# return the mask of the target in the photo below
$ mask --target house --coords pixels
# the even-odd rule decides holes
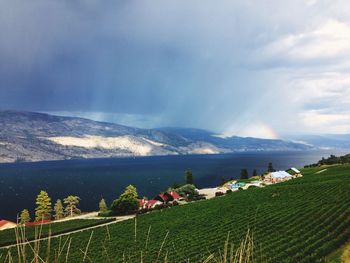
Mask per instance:
[[[139,201],[139,207],[140,209],[144,209],[148,207],[147,206],[148,200],[145,198],[141,199]]]
[[[172,196],[169,193],[165,192],[166,193],[161,193],[154,198],[154,200],[157,200],[163,203],[167,203],[174,200]]]
[[[162,205],[164,203],[158,200],[152,199],[153,200],[149,200],[147,203],[145,208],[150,209],[150,208],[154,208],[158,205]]]
[[[302,177],[302,176],[301,172],[297,169],[293,167],[288,170],[286,171],[289,173],[294,177]]]
[[[178,193],[174,191],[170,191],[170,192],[161,193],[154,198],[155,199],[148,200],[145,198],[139,200],[139,208],[142,209],[148,209],[156,207],[158,205],[170,203],[173,203],[171,202],[182,200],[182,198]]]
[[[163,204],[163,202],[160,202],[162,201],[151,199],[153,200],[147,200],[146,198],[142,198],[144,199],[139,200],[139,208],[142,209],[147,209],[154,208],[155,206]]]
[[[17,227],[17,224],[13,222],[5,220],[0,220],[0,231],[8,229],[11,229]]]
[[[174,191],[170,191],[169,193],[172,197],[174,201],[179,201],[185,199],[183,197],[178,194],[178,193]]]
[[[158,200],[163,203],[167,203],[175,201],[178,201],[182,199],[182,198],[177,192],[171,191],[169,192],[161,193],[154,198],[156,200]]]

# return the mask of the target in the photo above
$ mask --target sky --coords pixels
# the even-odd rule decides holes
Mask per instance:
[[[2,0],[0,4],[0,109],[11,109],[46,112],[64,115],[79,116],[144,128],[171,126],[207,129],[228,136],[235,135],[268,138],[281,138],[292,134],[321,133],[350,133],[350,1],[293,0],[289,1],[179,0],[175,1],[159,0],[148,1],[46,0]]]

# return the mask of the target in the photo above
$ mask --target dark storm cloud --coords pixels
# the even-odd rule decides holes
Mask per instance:
[[[347,17],[341,2],[337,3],[340,9],[328,7],[332,3],[312,1],[294,1],[290,3],[277,1],[171,1],[46,1],[42,0],[30,1],[11,0],[1,2],[0,12],[0,107],[41,111],[86,112],[98,117],[104,112],[108,116],[119,113],[149,116],[154,125],[189,126],[213,129],[221,132],[240,133],[242,127],[254,122],[269,122],[273,126],[284,119],[298,114],[297,110],[283,110],[285,93],[279,89],[289,85],[296,70],[302,73],[297,76],[302,78],[319,65],[337,59],[333,57],[306,57],[299,51],[316,37],[311,33],[330,18],[343,19]],[[293,108],[303,109],[304,105],[297,100]],[[324,98],[328,103],[327,107],[332,107],[332,102]],[[295,53],[289,55],[285,48]],[[288,72],[279,70],[289,68]]]

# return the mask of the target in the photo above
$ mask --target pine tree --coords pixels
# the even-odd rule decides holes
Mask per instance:
[[[71,195],[71,196],[66,197],[64,200],[64,202],[66,205],[65,211],[67,215],[72,216],[74,216],[76,214],[80,214],[81,212],[77,207],[80,201],[80,197]]]
[[[58,220],[63,218],[64,216],[63,205],[61,200],[59,199],[58,199],[55,204],[54,207],[54,212],[55,212],[54,216],[55,220]]]
[[[31,220],[29,212],[27,209],[25,209],[21,212],[20,217],[20,224],[25,224],[29,222]]]
[[[241,172],[241,177],[239,178],[244,179],[248,179],[249,177],[247,169],[242,169]]]
[[[268,165],[268,172],[274,172],[275,170],[273,167],[273,165],[271,161]]]
[[[100,202],[99,203],[99,209],[100,213],[104,213],[108,211],[108,208],[106,204],[105,199],[102,198]]]
[[[224,185],[226,182],[225,177],[224,179],[224,175],[223,177],[222,175],[220,185]]]
[[[253,171],[253,176],[252,174],[253,177],[257,176],[257,172],[255,168]]]
[[[185,172],[186,185],[187,184],[194,184],[194,180],[192,172],[190,169],[187,169]]]
[[[138,196],[136,187],[132,185],[130,185],[126,187],[124,193],[120,196],[131,196],[135,198],[139,197]]]
[[[37,208],[36,206],[35,213],[35,219],[36,221],[47,220],[51,219],[51,210],[52,212],[51,203],[51,199],[46,191],[40,191],[40,192],[37,197],[36,202]]]

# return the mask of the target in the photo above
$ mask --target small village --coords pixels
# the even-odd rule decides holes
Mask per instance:
[[[173,206],[186,204],[195,201],[209,199],[234,192],[257,187],[261,188],[269,185],[276,184],[297,178],[302,176],[301,172],[293,167],[285,171],[272,171],[260,176],[254,176],[247,179],[240,179],[230,180],[217,187],[198,189],[194,186],[193,181],[192,173],[189,174],[189,183],[174,189],[170,187],[168,191],[160,193],[152,199],[149,199],[145,197],[136,199],[139,207],[130,214],[141,214],[150,212],[154,210],[159,210]],[[80,212],[79,213],[71,215],[65,218],[54,218],[57,220],[51,221],[50,217],[45,218],[31,222],[17,223],[6,220],[0,220],[0,231],[3,230],[15,228],[19,225],[33,226],[55,222],[59,222],[63,220],[70,220],[79,218]],[[117,218],[125,215],[121,214],[116,215],[109,212],[106,207],[102,208],[101,207],[99,213],[86,213],[85,218],[95,219],[99,217],[109,217],[113,216]],[[127,215],[131,213],[124,213]]]
[[[270,172],[264,175],[252,177],[247,180],[236,179],[225,182],[223,185],[211,188],[193,189],[194,190],[192,194],[199,196],[198,200],[205,199],[209,199],[229,193],[242,190],[246,190],[250,188],[259,187],[264,187],[268,185],[276,184],[300,177],[302,177],[301,171],[293,167],[285,171],[276,171]],[[159,207],[163,207],[167,205],[184,204],[188,202],[188,193],[177,193],[176,189],[167,192],[161,193],[154,198],[149,200],[145,198],[140,200],[140,209],[146,210],[150,210]]]

